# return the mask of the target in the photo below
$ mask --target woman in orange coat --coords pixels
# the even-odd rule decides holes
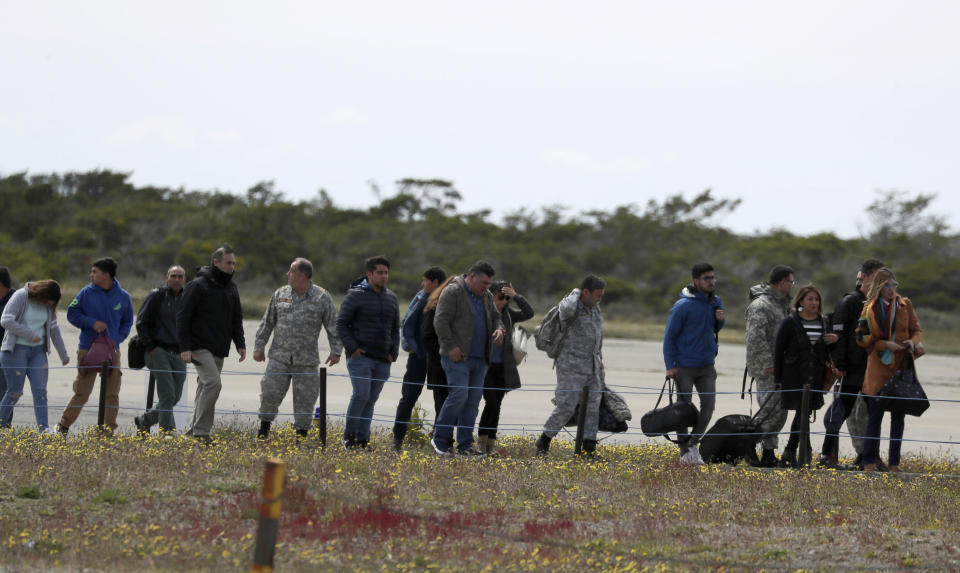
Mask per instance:
[[[894,375],[908,351],[915,359],[925,354],[921,343],[922,331],[910,299],[900,296],[896,290],[898,285],[893,271],[888,268],[881,268],[875,274],[870,284],[857,331],[859,345],[865,348],[868,354],[868,359],[862,391],[867,400],[869,415],[863,458],[865,471],[875,471],[879,447],[880,428],[884,414],[877,395],[887,381]],[[900,452],[904,428],[904,411],[891,411],[889,454],[888,462],[890,471],[900,472]]]

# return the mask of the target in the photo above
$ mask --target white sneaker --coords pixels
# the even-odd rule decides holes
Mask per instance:
[[[687,465],[705,465],[705,463],[702,459],[697,447],[691,447],[680,459],[680,463]]]
[[[449,456],[453,454],[448,450],[445,451],[440,448],[435,441],[435,438],[430,440],[430,443],[434,450],[436,454],[443,456]]]

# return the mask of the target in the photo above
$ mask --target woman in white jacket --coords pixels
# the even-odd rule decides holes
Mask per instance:
[[[47,356],[52,341],[64,365],[69,364],[69,357],[57,323],[56,307],[61,297],[60,286],[57,282],[49,279],[29,283],[13,294],[0,317],[0,324],[6,331],[0,347],[0,363],[6,376],[7,390],[0,401],[0,428],[10,427],[14,407],[22,396],[25,379],[29,377],[37,425],[40,432],[46,431],[48,424],[47,392],[48,368]]]

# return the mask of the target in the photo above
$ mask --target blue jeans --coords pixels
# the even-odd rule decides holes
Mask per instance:
[[[376,402],[386,381],[390,375],[391,363],[375,360],[362,355],[347,358],[347,369],[350,376],[353,390],[346,413],[345,434],[353,434],[357,442],[365,442],[369,440],[371,423]]]
[[[462,452],[469,448],[474,442],[473,432],[483,391],[485,377],[488,366],[485,360],[480,358],[470,358],[461,362],[454,362],[447,356],[441,356],[441,363],[446,375],[449,393],[437,418],[434,439],[438,447],[444,450],[448,450],[452,442],[454,426],[457,428],[457,448]]]
[[[866,432],[867,436],[864,442],[863,464],[876,464],[879,453],[879,441],[884,410],[880,406],[880,399],[876,396],[865,396],[867,402],[869,414]],[[901,455],[901,448],[905,425],[905,412],[890,412],[890,432],[888,464],[899,466]]]
[[[7,385],[7,389],[0,402],[0,427],[8,427],[12,424],[13,408],[22,396],[25,378],[29,377],[34,404],[35,415],[38,428],[41,432],[46,430],[48,426],[47,386],[48,376],[48,365],[45,347],[41,344],[37,346],[16,345],[13,351],[3,351],[0,355],[0,363],[3,367]]]

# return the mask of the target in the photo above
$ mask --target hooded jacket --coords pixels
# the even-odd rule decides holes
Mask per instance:
[[[360,348],[368,358],[388,362],[395,361],[399,353],[400,341],[400,328],[399,303],[395,293],[387,288],[378,291],[374,289],[365,278],[355,279],[342,302],[336,321],[337,335],[342,342],[348,358]]]
[[[0,314],[0,324],[6,331],[0,344],[0,348],[4,351],[14,351],[18,335],[27,338],[36,334],[22,324],[29,304],[28,288],[31,283],[26,283],[23,287],[15,292],[11,290],[11,297],[6,297],[4,301],[5,306]],[[57,350],[61,361],[65,362],[69,358],[58,324],[55,307],[47,307],[48,318],[44,326],[44,338],[43,343],[46,353],[50,353],[50,343],[52,342]]]
[[[98,320],[107,324],[107,334],[118,348],[128,335],[133,324],[133,306],[129,295],[121,286],[118,280],[114,277],[112,289],[105,290],[91,283],[82,288],[70,304],[67,311],[67,318],[70,323],[81,330],[78,347],[82,350],[89,349],[95,334],[94,325]]]
[[[232,276],[212,265],[201,268],[194,279],[185,286],[177,317],[177,335],[179,346],[181,352],[203,349],[209,350],[213,355],[222,358],[229,355],[231,338],[238,350],[245,348],[241,303],[236,285],[232,280]]]
[[[716,321],[715,311],[723,308],[720,297],[714,294],[709,296],[695,288],[692,284],[688,284],[681,292],[678,300],[671,309],[666,328],[663,345],[664,362],[667,370],[682,367],[698,368],[713,365],[719,348],[715,336],[723,327],[725,320]]]
[[[773,289],[772,285],[764,284],[756,292],[757,286],[750,290],[752,299],[745,312],[746,321],[745,338],[747,365],[750,375],[755,378],[772,376],[764,372],[766,368],[774,368],[774,346],[778,330],[784,318],[789,315],[791,302],[790,295]]]

